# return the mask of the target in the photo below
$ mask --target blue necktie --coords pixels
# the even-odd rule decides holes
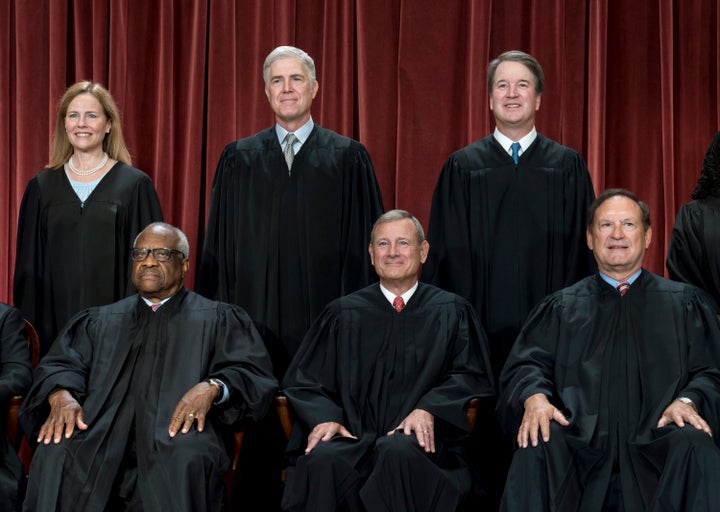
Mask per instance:
[[[520,147],[521,147],[519,142],[513,142],[511,145],[512,156],[513,160],[516,165],[518,164]]]

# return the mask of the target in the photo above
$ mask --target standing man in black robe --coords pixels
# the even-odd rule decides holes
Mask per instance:
[[[68,323],[36,370],[35,381],[20,411],[25,431],[39,443],[31,465],[25,509],[32,512],[63,510],[85,511],[110,510],[217,511],[221,506],[224,475],[230,463],[222,437],[245,417],[257,419],[265,415],[277,387],[265,348],[248,315],[237,306],[211,301],[185,289],[182,282],[189,265],[187,237],[178,229],[163,223],[152,223],[137,236],[132,251],[132,281],[140,293],[110,305],[91,308],[79,313]]]
[[[587,168],[580,154],[537,133],[534,122],[544,88],[544,72],[535,57],[519,51],[508,51],[492,61],[488,68],[489,106],[494,115],[496,127],[494,133],[450,155],[439,177],[433,196],[428,232],[433,247],[423,271],[423,280],[465,297],[474,307],[488,335],[494,375],[498,375],[528,313],[543,297],[588,275],[594,265],[584,241],[586,210],[595,196]],[[496,461],[485,477],[489,485],[490,509],[496,508],[501,494],[492,490],[502,488],[512,449],[504,444],[496,422],[481,423],[473,434],[478,459],[486,457],[488,444]],[[485,404],[490,415],[494,404]]]
[[[268,348],[277,377],[281,379],[310,324],[330,300],[369,285],[375,279],[365,250],[366,238],[375,220],[383,211],[381,196],[370,157],[363,144],[316,125],[311,116],[311,104],[319,89],[314,62],[306,52],[294,47],[280,46],[266,57],[263,70],[266,96],[276,117],[276,125],[250,137],[229,144],[221,155],[213,186],[203,251],[198,273],[197,291],[208,297],[237,304],[246,310],[255,323]]]
[[[253,136],[230,143],[220,157],[212,190],[203,251],[198,271],[196,290],[207,297],[240,305],[252,318],[266,345],[278,380],[282,378],[307,329],[329,301],[370,284],[374,277],[366,250],[367,236],[375,220],[383,211],[381,196],[370,157],[363,144],[316,125],[311,116],[311,105],[319,89],[314,62],[305,51],[289,46],[279,46],[267,56],[263,69],[266,96],[276,118],[276,125]],[[272,498],[278,508],[282,491],[280,477],[285,437],[274,411],[259,426],[247,428],[240,463],[242,476],[238,493],[256,502]]]
[[[667,510],[700,512],[720,510],[720,488],[716,483],[720,468],[720,451],[711,434],[720,430],[720,324],[704,292],[690,285],[669,281],[642,268],[644,254],[651,241],[650,208],[625,189],[611,189],[602,193],[590,207],[586,242],[595,255],[600,272],[545,298],[531,313],[512,351],[500,378],[501,391],[497,407],[507,434],[515,438],[518,445],[508,476],[501,511],[536,511]]]
[[[426,259],[429,247],[419,222],[407,212],[394,209],[380,217],[373,228],[368,252],[381,282],[331,302],[310,329],[284,380],[284,388],[297,419],[288,450],[291,466],[287,468],[283,509],[293,511],[455,511],[470,488],[470,475],[462,453],[469,429],[465,408],[471,397],[492,395],[494,390],[485,335],[469,303],[463,298],[417,280],[419,268]]]

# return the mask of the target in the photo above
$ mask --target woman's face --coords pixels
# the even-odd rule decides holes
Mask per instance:
[[[111,121],[107,118],[99,101],[92,94],[82,93],[74,98],[69,104],[65,118],[65,129],[70,143],[76,151],[91,152],[101,147],[106,134],[111,130]]]

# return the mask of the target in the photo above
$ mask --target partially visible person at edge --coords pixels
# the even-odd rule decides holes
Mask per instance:
[[[716,444],[720,417],[720,323],[704,292],[693,286],[667,280],[644,269],[641,264],[652,237],[649,207],[625,189],[608,189],[597,197],[588,214],[587,244],[594,253],[600,272],[543,299],[528,317],[501,375],[497,410],[507,435],[515,439],[518,446],[508,475],[501,510],[519,512],[556,510],[566,512],[623,511],[675,511],[714,512],[720,510],[720,486],[716,485],[720,467],[720,450]]]
[[[283,503],[284,510],[314,512],[355,511],[452,512],[462,505],[472,485],[465,452],[468,433],[467,404],[472,397],[493,396],[494,388],[490,367],[487,340],[470,304],[459,296],[418,281],[418,272],[430,249],[419,221],[405,210],[392,210],[382,215],[374,225],[368,250],[380,282],[331,302],[312,325],[282,384],[297,419],[288,449],[289,461]]]
[[[163,220],[159,199],[152,182],[146,174],[133,167],[122,133],[119,111],[110,93],[100,84],[84,81],[71,85],[60,99],[48,168],[32,178],[26,186],[19,213],[16,258],[13,287],[14,303],[33,324],[38,332],[41,344],[41,354],[46,353],[59,331],[74,314],[87,307],[111,303],[135,292],[129,277],[128,253],[133,239],[148,223]]]
[[[317,125],[311,115],[311,105],[319,90],[314,61],[304,50],[289,46],[278,46],[267,55],[263,68],[265,94],[275,117],[275,125],[254,135],[228,144],[220,157],[212,189],[203,250],[197,274],[196,290],[207,297],[241,305],[253,319],[268,349],[277,379],[281,379],[312,321],[331,300],[364,287],[375,280],[366,249],[366,238],[374,221],[383,211],[381,195],[369,154],[363,144]],[[241,473],[238,494],[265,501],[268,510],[278,510],[283,484],[276,478],[282,468],[284,435],[272,409],[265,422],[247,429],[240,461]]]
[[[674,280],[692,284],[704,290],[714,298],[716,305],[720,305],[720,131],[713,138],[706,153],[697,185],[691,195],[693,201],[682,205],[678,211],[668,247],[667,266],[669,277]],[[720,314],[720,306],[715,310]]]
[[[38,443],[31,465],[24,508],[27,512],[125,510],[170,511],[219,511],[222,503],[224,476],[231,464],[223,439],[246,418],[259,419],[267,412],[277,387],[267,352],[248,315],[238,306],[212,301],[184,288],[183,280],[189,266],[189,243],[181,230],[164,223],[152,223],[137,236],[132,248],[132,280],[140,293],[106,306],[88,308],[72,318],[36,369],[35,379],[19,415],[27,436]]]
[[[23,317],[20,311],[4,303],[0,303],[0,409],[2,413],[0,421],[0,510],[7,511],[16,511],[21,503],[21,483],[24,478],[22,466],[18,455],[7,436],[7,413],[11,398],[16,395],[25,395],[32,381],[31,361]]]
[[[587,166],[580,154],[538,133],[535,126],[544,88],[544,72],[538,61],[527,53],[513,50],[503,53],[490,63],[487,70],[489,105],[495,120],[495,132],[451,154],[440,173],[432,199],[428,235],[433,247],[423,268],[422,280],[463,296],[473,305],[489,338],[493,374],[497,377],[528,313],[543,297],[588,275],[596,268],[584,239],[587,209],[595,196]],[[486,490],[490,502],[477,505],[496,509],[511,454],[511,447],[503,442],[497,423],[490,421],[476,427],[473,436],[474,460],[485,459],[488,447],[493,453],[494,465],[480,467],[490,485]],[[488,415],[493,415],[494,404],[483,404]]]

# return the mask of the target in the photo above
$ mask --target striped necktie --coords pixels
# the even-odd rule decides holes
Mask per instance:
[[[404,299],[400,296],[396,296],[393,302],[393,306],[396,311],[396,312],[400,313],[404,307],[405,306]]]
[[[624,296],[627,292],[631,284],[626,281],[623,282],[619,283],[616,287],[621,296]]]

